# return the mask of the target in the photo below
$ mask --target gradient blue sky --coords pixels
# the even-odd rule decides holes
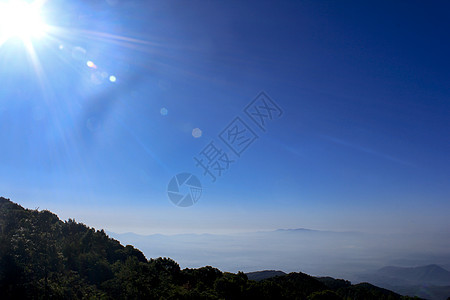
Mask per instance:
[[[44,7],[45,20],[55,28],[48,36],[34,41],[35,60],[19,40],[8,40],[0,49],[0,194],[27,207],[53,210],[64,219],[72,217],[89,225],[118,232],[134,231],[140,233],[227,232],[299,227],[334,230],[399,231],[446,231],[450,226],[450,134],[450,75],[449,2],[445,1],[303,1],[299,2],[235,1],[84,1],[48,0]],[[257,132],[261,136],[215,184],[202,175],[193,158],[237,116],[242,116],[244,107],[263,89],[284,109],[284,116],[270,123],[267,133]],[[191,172],[198,175],[204,186],[203,197],[191,208],[178,208],[167,199],[166,188],[171,177],[180,172]],[[114,83],[99,75],[102,71],[118,78]],[[204,134],[195,139],[190,132],[199,127]],[[88,68],[86,61],[93,61],[98,69]],[[161,116],[160,109],[167,108],[169,114]]]

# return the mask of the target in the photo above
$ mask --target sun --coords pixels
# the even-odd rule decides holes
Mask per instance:
[[[46,25],[41,15],[41,11],[42,1],[36,1],[31,3],[21,0],[16,0],[4,1],[0,0],[0,45],[7,40],[11,38],[18,38],[25,40],[42,36],[46,31]]]

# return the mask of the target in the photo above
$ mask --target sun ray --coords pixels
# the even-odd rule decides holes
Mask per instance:
[[[117,45],[123,47],[142,51],[150,47],[154,49],[158,47],[165,47],[165,45],[160,43],[155,42],[126,36],[116,35],[109,33],[96,31],[73,28],[68,29],[68,28],[53,26],[49,26],[48,31],[54,36],[58,38],[64,39],[71,38],[69,39],[84,41],[88,39],[93,41],[100,42],[105,42],[112,45]]]
[[[38,57],[34,48],[32,41],[29,39],[24,39],[23,41],[32,65],[41,86],[44,87],[44,73]]]

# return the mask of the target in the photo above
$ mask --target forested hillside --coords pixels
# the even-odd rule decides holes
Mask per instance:
[[[302,273],[292,273],[257,281],[249,280],[242,271],[236,274],[224,272],[210,266],[194,269],[181,269],[177,263],[169,258],[148,259],[137,249],[129,245],[124,247],[117,241],[108,237],[103,230],[95,230],[72,220],[62,221],[54,214],[48,211],[29,210],[4,198],[0,198],[0,299],[7,299],[370,299],[408,299],[395,293],[367,284],[352,285],[347,281],[328,278],[315,278]]]

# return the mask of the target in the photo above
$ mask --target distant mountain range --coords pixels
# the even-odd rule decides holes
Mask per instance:
[[[142,235],[131,233],[120,234],[112,232],[107,233],[125,244],[135,245],[149,257],[155,257],[167,255],[175,259],[182,265],[186,267],[199,267],[205,264],[217,266],[221,269],[232,272],[242,271],[247,272],[262,270],[281,270],[286,273],[301,270],[317,276],[330,276],[349,279],[355,282],[362,282],[358,274],[368,273],[387,265],[394,265],[401,261],[403,265],[425,265],[433,263],[443,266],[450,262],[450,237],[444,235],[440,236],[419,235],[415,233],[409,235],[395,234],[373,234],[361,232],[347,232],[325,231],[301,228],[228,234],[186,234],[166,235],[162,234]]]
[[[430,265],[417,267],[398,267],[390,266],[379,269],[376,274],[386,279],[393,285],[398,279],[404,284],[406,283],[412,285],[425,285],[450,286],[450,272],[439,266],[434,264]]]
[[[432,264],[431,265],[412,267],[402,267],[390,266],[384,267],[372,273],[360,275],[360,280],[369,282],[376,285],[395,291],[404,295],[417,296],[433,300],[446,300],[450,295],[450,272],[438,265]]]
[[[126,244],[134,245],[143,251],[148,257],[170,256],[186,267],[199,267],[205,264],[212,265],[231,272],[245,271],[248,277],[257,280],[263,280],[299,270],[317,276],[331,276],[335,278],[345,278],[354,282],[367,282],[404,295],[418,296],[432,300],[446,300],[450,295],[450,289],[447,285],[448,271],[441,267],[450,261],[450,256],[443,256],[439,254],[433,254],[433,247],[420,251],[421,244],[426,244],[426,237],[417,238],[416,236],[367,234],[360,232],[339,232],[315,230],[304,228],[296,228],[234,234],[189,234],[167,235],[157,234],[144,236],[132,233],[120,234],[108,233],[113,237]],[[391,267],[379,268],[384,265],[391,265],[397,261],[411,265],[420,265],[427,262],[436,262],[440,264],[413,268]],[[436,249],[436,253],[442,253],[442,249],[450,249],[450,240],[443,235],[441,245]],[[281,271],[255,271],[256,270],[283,270]]]
[[[403,295],[415,296],[431,300],[445,300],[450,298],[450,272],[439,266],[432,264],[432,265],[413,267],[402,267],[388,266],[380,269],[370,275],[366,275],[364,279],[371,283]],[[279,276],[287,275],[283,271],[267,270],[259,271],[246,273],[247,277],[252,280],[259,281]],[[329,277],[316,277],[317,280],[336,290],[343,287],[351,286],[350,281],[339,280]]]

